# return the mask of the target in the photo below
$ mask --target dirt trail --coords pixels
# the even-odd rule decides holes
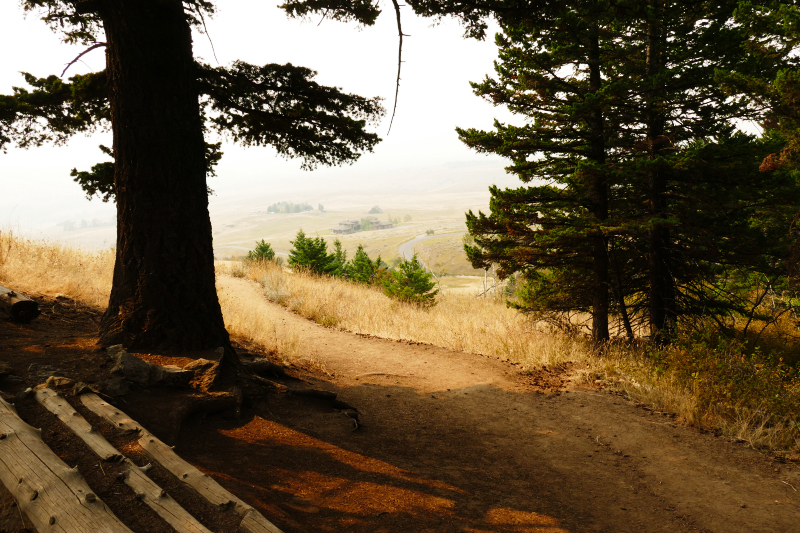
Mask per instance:
[[[567,385],[562,393],[544,393],[532,383],[560,378],[552,376],[521,376],[512,365],[495,359],[433,347],[359,336],[319,326],[269,302],[265,308],[281,329],[299,334],[304,354],[313,354],[331,376],[314,384],[338,392],[342,399],[360,409],[363,428],[352,433],[349,419],[340,414],[276,415],[271,422],[257,417],[243,427],[219,430],[242,441],[251,432],[277,431],[285,436],[246,451],[256,457],[285,452],[285,468],[272,488],[296,494],[288,506],[274,503],[273,512],[292,514],[283,527],[300,531],[384,531],[653,532],[700,531],[727,532],[800,532],[800,472],[798,464],[781,464],[754,451],[650,412],[607,392]],[[194,445],[189,431],[180,446],[209,471],[221,472],[226,466]],[[293,438],[320,455],[312,462],[290,456],[298,450],[274,447]],[[224,288],[252,298],[257,286],[244,280],[222,278]],[[256,489],[252,477],[252,496],[265,501],[267,496]],[[280,401],[271,400],[269,412],[280,413]],[[248,462],[237,476],[254,467]],[[297,508],[305,520],[288,510]]]

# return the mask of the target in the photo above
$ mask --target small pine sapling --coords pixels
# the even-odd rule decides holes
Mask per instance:
[[[263,239],[256,242],[256,246],[254,250],[249,251],[246,258],[249,261],[275,261],[275,253],[271,246],[271,244],[266,242]]]
[[[289,253],[288,263],[290,267],[294,268],[307,269],[317,274],[328,274],[332,256],[327,253],[327,244],[322,237],[308,238],[301,228],[298,232],[294,241],[290,241],[293,246]]]
[[[381,261],[380,256],[373,262],[364,250],[362,245],[359,245],[355,254],[349,265],[350,280],[360,283],[370,284],[376,281]]]
[[[386,279],[382,280],[384,287],[384,293],[391,298],[423,307],[431,307],[436,304],[435,297],[439,290],[434,288],[436,284],[432,279],[432,273],[427,273],[415,254],[411,260],[400,259],[395,270],[391,271]]]

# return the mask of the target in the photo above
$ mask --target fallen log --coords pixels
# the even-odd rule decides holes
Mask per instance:
[[[39,316],[40,312],[38,304],[31,299],[17,292],[0,285],[0,308],[14,320],[25,323],[29,322]]]
[[[92,491],[77,469],[71,469],[42,441],[39,430],[34,429],[19,418],[12,406],[0,398],[0,480],[14,497],[22,511],[39,532],[87,533],[132,533]]]
[[[258,511],[235,496],[221,486],[209,476],[181,458],[168,446],[123,412],[103,400],[95,394],[83,394],[80,398],[85,407],[105,419],[117,429],[138,431],[142,435],[138,442],[141,447],[149,457],[174,475],[179,480],[190,487],[212,504],[221,507],[233,506],[235,511],[243,518],[239,528],[250,533],[282,533],[282,531],[264,517]]]
[[[52,390],[46,388],[36,391],[35,397],[38,402],[54,414],[78,436],[99,456],[105,460],[121,460],[130,467],[121,475],[120,480],[130,487],[139,498],[179,533],[211,533],[208,529],[186,511],[160,487],[145,474],[151,466],[138,467],[129,459],[125,457],[98,433],[92,427],[65,399]]]

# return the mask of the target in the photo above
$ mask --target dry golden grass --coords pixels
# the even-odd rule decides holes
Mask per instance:
[[[225,279],[217,279],[217,291],[222,310],[226,328],[230,334],[246,339],[260,348],[283,359],[285,363],[300,357],[301,349],[300,337],[297,332],[278,322],[268,319],[266,310],[267,302],[261,298],[253,298],[252,292],[245,290],[235,284],[227,283]]]
[[[582,341],[568,336],[543,331],[519,313],[507,307],[499,300],[445,292],[438,299],[438,304],[429,310],[391,300],[375,288],[333,278],[324,278],[308,273],[289,273],[275,263],[268,263],[247,264],[228,270],[231,274],[253,280],[261,284],[267,298],[323,325],[332,326],[355,333],[368,334],[385,338],[428,343],[454,350],[483,354],[518,362],[526,369],[567,362],[581,362],[590,360],[590,354]]]
[[[473,268],[464,251],[463,234],[446,235],[419,242],[414,249],[420,259],[435,272],[442,272],[449,276],[483,276],[484,270]]]
[[[13,236],[12,232],[0,232],[0,284],[9,285],[20,292],[35,293],[51,296],[62,294],[86,304],[101,308],[107,305],[112,281],[114,258],[113,250],[94,253],[49,242],[35,241]]]
[[[764,403],[755,407],[741,407],[734,413],[718,404],[704,404],[699,400],[702,394],[699,381],[688,381],[680,376],[682,369],[678,367],[656,373],[654,362],[645,355],[646,345],[634,346],[619,344],[611,344],[604,353],[593,358],[590,368],[581,378],[587,381],[600,378],[613,388],[621,392],[629,399],[657,411],[673,414],[686,423],[708,428],[713,428],[732,440],[748,443],[751,447],[800,454],[800,441],[797,424],[790,416],[776,420],[774,414]]]
[[[246,263],[227,267],[225,273],[259,282],[267,298],[321,324],[357,333],[428,343],[451,349],[494,356],[521,364],[524,372],[564,362],[583,363],[574,374],[575,381],[592,383],[599,381],[626,394],[630,399],[654,410],[671,413],[688,423],[717,428],[726,436],[761,448],[798,451],[800,447],[790,421],[770,422],[770,413],[759,409],[742,409],[733,417],[715,407],[700,405],[696,386],[681,379],[677,371],[656,372],[653,363],[646,355],[645,345],[635,346],[625,343],[611,343],[600,353],[595,352],[585,338],[550,330],[533,323],[523,315],[505,306],[501,298],[477,298],[469,295],[444,292],[434,308],[424,309],[390,300],[375,288],[302,272],[292,273],[273,263]]]
[[[758,408],[740,410],[733,416],[712,406],[702,406],[698,399],[698,390],[675,372],[656,372],[644,349],[626,344],[611,344],[600,355],[581,337],[552,331],[532,323],[519,313],[506,307],[502,300],[448,292],[441,295],[438,305],[427,310],[392,301],[376,289],[340,280],[299,273],[292,274],[273,264],[243,264],[219,265],[218,292],[227,328],[230,332],[288,360],[296,360],[301,354],[301,339],[297,333],[269,320],[260,308],[267,305],[264,300],[226,280],[226,274],[257,281],[262,287],[266,297],[322,324],[358,333],[428,343],[452,349],[494,356],[519,363],[527,371],[564,362],[586,363],[575,374],[576,380],[592,383],[598,380],[627,394],[629,398],[653,409],[676,414],[686,422],[715,427],[731,438],[747,442],[756,447],[799,452],[798,430],[791,420],[770,420],[770,413]],[[63,294],[87,304],[102,308],[106,305],[111,284],[114,256],[112,251],[92,253],[55,244],[26,240],[3,231],[0,235],[0,283],[25,292],[51,295]]]

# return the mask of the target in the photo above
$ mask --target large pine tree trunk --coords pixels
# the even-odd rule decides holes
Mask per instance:
[[[116,259],[110,301],[100,327],[101,342],[107,345],[121,343],[133,349],[191,350],[230,346],[216,292],[204,159],[204,143],[195,77],[190,29],[180,0],[104,0],[99,3],[107,39],[107,63],[115,152],[115,185],[118,217]]]
[[[671,271],[670,257],[671,243],[669,226],[657,221],[651,222],[648,239],[649,318],[651,338],[659,344],[668,341],[676,319],[675,289]],[[650,0],[650,19],[648,23],[648,43],[646,65],[648,79],[653,80],[665,67],[664,49],[666,42],[663,27],[664,6],[662,0]],[[655,161],[665,144],[665,117],[660,105],[663,100],[662,85],[652,87],[649,92],[645,120],[647,130],[648,156],[651,162]],[[649,216],[655,220],[664,219],[668,216],[666,198],[667,180],[664,172],[652,162],[647,171]]]
[[[593,288],[592,337],[595,342],[603,342],[609,340],[609,262],[607,238],[603,233],[592,236]],[[593,218],[598,225],[608,219],[608,184],[605,173],[601,168],[605,165],[606,151],[604,133],[604,117],[601,109],[593,109],[589,118],[589,129],[591,156],[597,167],[590,178],[590,192]],[[591,28],[588,54],[590,75],[589,93],[598,93],[602,86],[600,59],[599,26],[595,25]]]

